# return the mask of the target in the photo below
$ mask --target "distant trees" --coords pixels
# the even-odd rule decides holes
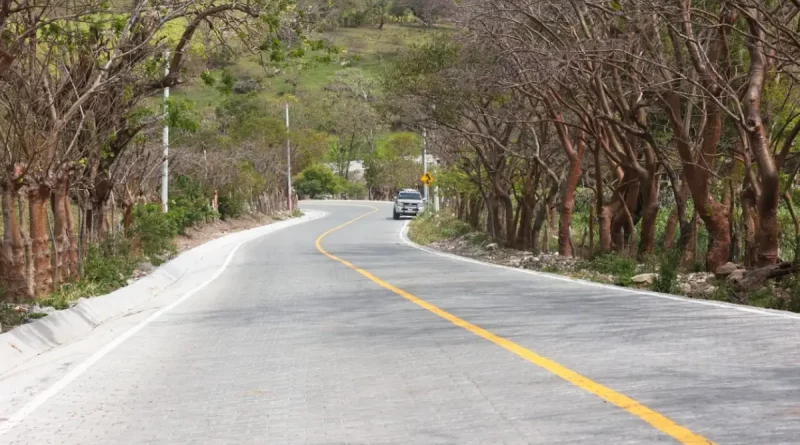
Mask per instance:
[[[479,199],[486,229],[512,247],[546,249],[549,243],[548,226],[558,226],[558,252],[566,256],[633,251],[642,259],[657,252],[659,244],[681,248],[686,265],[702,254],[709,271],[731,260],[757,267],[800,258],[795,182],[800,160],[796,153],[796,139],[800,131],[800,102],[795,80],[798,71],[800,7],[792,3],[731,0],[700,3],[664,0],[597,2],[562,2],[547,0],[462,1],[462,23],[467,33],[411,50],[388,70],[383,82],[399,112],[427,122],[447,142],[437,147],[448,168],[468,178],[475,192],[448,191],[457,196],[462,210],[473,206],[467,201]],[[583,189],[594,195],[583,234],[574,232],[576,196]]]

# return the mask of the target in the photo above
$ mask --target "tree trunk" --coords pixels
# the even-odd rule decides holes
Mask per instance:
[[[134,222],[134,217],[133,213],[134,203],[132,200],[123,200],[123,227],[125,232],[128,233],[132,227]]]
[[[683,166],[683,180],[688,184],[697,213],[704,222],[709,234],[709,248],[706,258],[706,269],[712,271],[727,262],[730,251],[730,229],[728,223],[728,209],[715,200],[712,194],[710,181],[717,153],[722,127],[722,110],[713,100],[706,101],[705,125],[702,131],[702,143],[700,156],[696,157],[681,116],[681,98],[675,93],[667,95],[667,109],[675,136],[675,140]]]
[[[520,221],[517,234],[517,247],[522,250],[528,250],[532,248],[532,243],[531,236],[532,232],[533,206],[529,203],[527,199],[523,198],[523,200],[520,204]]]
[[[691,220],[681,222],[681,230],[678,242],[678,249],[681,253],[681,265],[686,268],[691,266],[695,263],[696,259],[697,233],[698,225],[697,215],[695,212]]]
[[[593,256],[595,251],[595,237],[594,232],[595,218],[595,214],[594,207],[590,207],[589,224],[588,232],[589,240],[589,244],[588,257]]]
[[[480,218],[483,206],[481,200],[474,197],[468,198],[468,222],[473,229],[478,229],[480,224]]]
[[[679,226],[683,232],[684,227],[688,225],[688,221],[686,218],[686,202],[688,199],[689,191],[688,185],[684,179],[681,183],[679,190],[673,191],[676,203],[676,207],[670,215],[665,229],[664,246],[664,250],[669,250],[675,245],[676,237],[676,231]]]
[[[750,7],[745,17],[750,32],[747,36],[747,47],[750,58],[750,67],[747,87],[742,101],[746,112],[746,129],[750,148],[757,162],[761,182],[760,193],[757,205],[760,223],[757,235],[758,250],[756,260],[756,267],[766,267],[776,264],[778,259],[780,226],[777,215],[780,199],[780,185],[779,172],[772,152],[768,134],[761,117],[761,105],[766,77],[767,64],[764,48],[765,32],[762,25],[760,8]]]
[[[516,247],[516,233],[517,229],[513,202],[510,196],[507,195],[500,198],[504,212],[505,227],[504,234],[505,243],[507,247],[512,248]]]
[[[575,153],[569,153],[569,170],[562,195],[558,237],[559,255],[567,257],[574,256],[571,240],[571,225],[575,203],[575,194],[582,172],[582,158],[585,151],[585,142],[581,140]]]
[[[664,234],[663,247],[665,251],[670,251],[675,244],[675,240],[679,223],[678,218],[678,213],[676,208],[670,214],[667,221]]]
[[[628,170],[623,177],[623,187],[618,193],[617,199],[618,205],[614,206],[615,212],[611,222],[611,236],[613,249],[617,251],[622,251],[625,247],[630,245],[630,239],[635,229],[633,218],[639,204],[640,186],[640,182],[635,176],[635,172]]]
[[[545,227],[548,219],[548,211],[553,205],[558,193],[559,185],[556,181],[551,181],[551,186],[546,197],[541,203],[535,217],[531,235],[531,250],[535,252],[545,249],[549,250],[549,239],[546,237],[550,234],[545,233],[545,242],[542,244],[540,236],[543,227]]]
[[[69,240],[67,232],[67,213],[69,212],[68,185],[67,181],[61,180],[55,186],[51,195],[51,204],[54,217],[54,225],[53,234],[54,240],[53,265],[53,285],[56,287],[65,282],[69,282],[71,278],[71,269],[69,266]]]
[[[605,213],[603,174],[600,155],[602,150],[599,140],[595,148],[594,155],[596,191],[595,201],[596,213],[596,217],[598,220],[598,226],[600,249],[601,252],[606,253],[610,251],[611,247],[611,234],[610,229],[611,217]],[[595,254],[594,249],[591,254]]]
[[[4,235],[2,247],[2,260],[0,278],[0,282],[6,291],[6,299],[13,301],[19,301],[26,296],[26,267],[23,238],[20,228],[16,206],[19,196],[18,191],[20,187],[9,182],[2,187],[2,206],[4,229]]]
[[[71,201],[69,197],[69,190],[70,186],[68,182],[66,186],[67,194],[64,204],[65,208],[65,225],[68,242],[67,254],[65,259],[67,268],[69,269],[69,276],[76,280],[80,277],[79,262],[79,253],[78,238],[73,215]]]
[[[750,185],[742,191],[741,197],[742,217],[744,228],[744,253],[743,264],[749,268],[755,266],[758,255],[758,245],[756,239],[759,225],[759,218],[756,212],[756,201],[755,192]]]
[[[639,260],[643,260],[647,255],[651,255],[654,251],[655,245],[655,234],[658,214],[659,210],[658,193],[658,185],[657,178],[654,171],[648,171],[648,177],[642,183],[642,206],[643,208],[638,253]]]
[[[48,232],[46,223],[47,215],[46,203],[49,199],[51,190],[48,186],[41,184],[31,188],[28,192],[30,224],[31,252],[34,273],[32,283],[33,298],[37,298],[48,294],[52,289],[51,263]]]

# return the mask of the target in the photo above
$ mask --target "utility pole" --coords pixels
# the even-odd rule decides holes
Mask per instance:
[[[291,159],[291,146],[289,134],[290,122],[289,106],[288,101],[285,106],[286,127],[287,133],[287,150],[286,154],[287,158],[287,201],[288,207],[287,207],[290,212],[293,210],[292,193]]]
[[[169,175],[168,157],[169,155],[169,137],[168,112],[169,86],[164,86],[164,120],[162,140],[163,144],[163,156],[161,194],[162,210],[165,214],[168,210],[168,197]],[[169,50],[165,50],[164,56],[165,58],[165,79],[169,74]]]
[[[423,127],[423,154],[422,158],[423,162],[423,173],[428,173],[427,156],[427,145],[428,147],[427,138],[427,129]],[[424,185],[424,200],[428,201],[429,195],[429,187],[426,182]]]

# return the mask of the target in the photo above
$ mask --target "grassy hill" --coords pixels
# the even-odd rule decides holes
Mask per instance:
[[[277,98],[290,94],[302,96],[323,91],[326,86],[334,82],[337,72],[347,69],[359,70],[364,76],[373,78],[377,77],[385,63],[409,46],[421,43],[433,37],[438,32],[447,32],[447,28],[425,28],[417,26],[387,24],[382,31],[374,27],[356,28],[341,28],[313,36],[344,50],[324,62],[315,59],[323,53],[309,54],[296,64],[277,73],[270,67],[263,66],[258,55],[246,55],[224,69],[236,79],[248,78],[258,80],[263,88],[260,93],[266,97]],[[192,100],[200,110],[205,109],[209,111],[223,100],[223,94],[215,88],[207,86],[199,77],[195,77],[173,94],[177,97],[181,97]],[[219,75],[223,70],[213,70],[212,74]]]

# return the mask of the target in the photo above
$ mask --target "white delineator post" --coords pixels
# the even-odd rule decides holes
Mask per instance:
[[[161,194],[162,210],[165,214],[168,210],[168,196],[169,174],[168,158],[169,154],[169,139],[168,112],[169,86],[164,86],[164,120],[162,140],[163,146],[163,154]],[[169,75],[169,50],[165,50],[164,56],[165,58],[165,77]]]
[[[287,149],[286,153],[287,157],[287,207],[290,212],[293,210],[292,193],[292,187],[291,164],[291,147],[289,134],[290,121],[289,106],[288,101],[285,106],[286,129],[287,131]]]

